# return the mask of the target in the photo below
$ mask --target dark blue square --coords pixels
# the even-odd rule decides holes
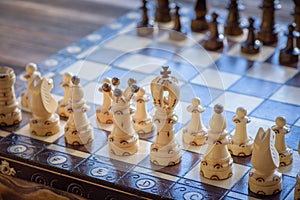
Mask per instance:
[[[281,116],[285,116],[288,124],[294,124],[296,121],[300,116],[300,107],[295,105],[287,104],[276,101],[271,100],[267,100],[261,104],[257,109],[253,111],[251,115],[255,117],[256,117],[273,121],[275,121],[276,117]]]
[[[193,65],[187,63],[183,63],[171,61],[168,61],[166,65],[170,67],[170,69],[175,77],[181,80],[183,80],[187,82],[189,81],[200,73],[200,70],[195,68]]]
[[[292,126],[291,129],[290,133],[289,133],[285,136],[287,145],[291,147],[293,149],[297,151],[298,150],[298,146],[300,139],[300,127],[296,126]]]
[[[290,85],[298,87],[300,87],[300,70],[296,75],[289,80],[288,80],[287,84]]]
[[[241,75],[246,74],[250,67],[252,66],[253,62],[243,58],[239,57],[232,57],[227,55],[223,55],[217,60],[215,64],[216,64],[218,70],[235,74],[239,74]]]
[[[237,92],[243,94],[250,95],[262,98],[267,98],[273,94],[281,85],[280,84],[262,80],[248,77],[243,77],[245,78],[242,78],[229,88],[230,91]]]

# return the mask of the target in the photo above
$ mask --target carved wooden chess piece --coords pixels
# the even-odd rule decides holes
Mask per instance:
[[[256,35],[254,25],[255,20],[254,19],[250,17],[248,20],[249,23],[248,28],[248,33],[246,41],[242,42],[241,45],[241,52],[247,54],[255,54],[259,53],[260,49],[260,48],[262,45],[260,41],[256,39]]]
[[[299,171],[296,177],[296,184],[294,192],[294,198],[295,200],[299,200],[300,198],[300,171]],[[298,150],[299,156],[300,154],[300,141],[299,139]]]
[[[138,134],[140,138],[150,138],[153,136],[154,130],[154,125],[151,116],[149,116],[149,115],[146,108],[146,103],[150,100],[149,96],[145,94],[145,90],[144,88],[140,88],[135,97],[133,97],[133,99],[136,103],[136,111],[134,115],[132,116],[133,122],[133,127]]]
[[[239,13],[238,4],[237,0],[230,0],[230,2],[227,8],[228,10],[228,14],[226,22],[224,26],[224,34],[226,35],[237,36],[243,34],[243,31],[241,27],[240,26],[240,18]]]
[[[295,30],[296,32],[300,33],[300,0],[293,0],[295,5],[294,8],[294,12],[291,14],[294,16]],[[299,36],[297,37],[296,38],[296,47],[300,49],[300,36]]]
[[[169,22],[171,21],[171,17],[169,5],[169,0],[157,0],[157,7],[155,13],[155,21],[160,22]]]
[[[57,103],[50,93],[53,87],[53,79],[41,78],[40,76],[36,76],[32,82],[29,88],[31,95],[31,100],[32,100],[30,109],[33,115],[33,116],[30,120],[30,133],[40,136],[48,136],[53,135],[59,132],[59,116],[55,112],[57,108]]]
[[[185,128],[183,130],[183,141],[187,144],[189,144],[195,146],[199,146],[204,144],[206,139],[207,133],[207,128],[203,125],[201,117],[201,113],[205,112],[205,108],[201,106],[201,102],[200,98],[193,98],[192,101],[192,105],[187,106],[187,111],[192,113],[192,116],[189,125]]]
[[[58,113],[60,117],[68,119],[67,118],[69,117],[69,113],[66,108],[67,104],[68,106],[70,95],[70,89],[72,85],[72,80],[71,82],[72,76],[72,74],[68,72],[65,72],[63,76],[63,82],[60,83],[60,85],[64,90],[64,95],[63,99],[61,99],[58,103]]]
[[[131,155],[137,152],[139,145],[139,138],[132,125],[132,119],[130,111],[130,103],[134,93],[136,93],[140,88],[134,84],[131,84],[127,92],[123,92],[119,88],[115,88],[113,92],[113,100],[111,109],[113,114],[113,129],[108,137],[108,145],[111,152],[117,155],[122,156],[126,156]]]
[[[30,111],[30,108],[29,110],[31,100],[30,95],[29,88],[31,84],[31,82],[36,78],[34,77],[42,75],[37,70],[37,65],[34,63],[28,63],[25,68],[26,70],[26,75],[25,73],[24,77],[27,81],[27,87],[25,91],[21,93],[21,105],[23,110]]]
[[[137,25],[137,34],[141,36],[144,36],[152,34],[154,30],[154,26],[152,22],[149,20],[148,13],[147,4],[147,0],[143,0],[143,4],[142,9],[141,7],[143,13],[142,15],[142,19]]]
[[[216,51],[222,48],[223,48],[223,44],[224,36],[221,34],[219,34],[218,27],[218,21],[217,23],[218,14],[214,12],[213,14],[212,12],[212,22],[210,22],[209,29],[209,33],[208,37],[204,40],[204,48],[211,51]]]
[[[271,195],[279,193],[282,189],[282,174],[276,170],[279,166],[279,155],[275,147],[275,134],[270,128],[265,131],[261,128],[258,131],[258,132],[254,141],[254,145],[251,162],[253,167],[249,174],[248,184],[250,191],[257,194],[264,195]]]
[[[275,125],[271,127],[273,131],[274,131],[276,136],[275,143],[276,150],[278,151],[280,160],[280,166],[286,166],[291,164],[292,163],[293,155],[293,150],[289,147],[286,145],[285,136],[287,134],[290,132],[290,128],[287,124],[286,126],[286,121],[285,117],[281,116],[279,117],[277,117],[275,121],[276,125]]]
[[[16,80],[16,76],[12,68],[6,67],[0,67],[0,126],[8,126],[12,125],[17,124],[22,120],[21,111],[18,107],[18,103],[16,99],[14,88],[14,85]]]
[[[154,122],[157,126],[157,130],[156,137],[155,141],[152,143],[150,151],[150,158],[151,162],[157,165],[164,166],[169,166],[177,164],[181,161],[181,149],[178,144],[174,135],[174,125],[177,121],[177,116],[174,110],[179,100],[180,94],[180,88],[178,85],[178,80],[173,76],[169,76],[170,72],[167,66],[163,66],[163,71],[161,72],[161,76],[154,78],[151,82],[151,92],[156,110],[155,114],[153,118]]]
[[[206,142],[208,146],[207,147],[205,154],[201,162],[200,169],[200,174],[206,178],[216,180],[221,180],[229,178],[232,176],[232,168],[233,160],[228,150],[227,144],[229,143],[228,136],[228,132],[226,128],[226,119],[223,113],[224,107],[217,103],[214,107],[214,113],[211,118],[209,124],[210,126],[208,130],[208,138]]]
[[[228,144],[228,148],[231,154],[235,156],[248,156],[252,154],[253,146],[253,138],[249,137],[247,133],[247,124],[251,122],[250,118],[247,116],[247,110],[242,107],[238,107],[236,111],[236,116],[234,116],[232,120],[236,124],[236,128],[234,133],[229,139],[230,143]]]
[[[174,19],[173,22],[174,20],[174,25],[172,31],[169,32],[169,38],[172,40],[177,41],[181,41],[186,39],[186,33],[187,33],[185,29],[182,27],[180,19],[180,15],[179,13],[180,7],[177,5],[176,4],[175,11]]]
[[[197,1],[194,8],[196,16],[196,18],[191,20],[191,27],[192,31],[197,32],[199,32],[204,31],[208,29],[208,24],[206,18],[207,11],[206,0],[197,0]]]
[[[99,89],[99,91],[103,93],[103,101],[101,106],[100,104],[96,110],[96,113],[97,119],[100,124],[112,124],[113,122],[113,116],[111,111],[112,97],[112,85],[110,80],[106,78],[102,80],[102,85]]]

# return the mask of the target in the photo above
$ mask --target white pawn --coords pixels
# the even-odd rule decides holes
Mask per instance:
[[[72,76],[72,74],[68,72],[65,72],[63,76],[63,82],[60,83],[60,85],[64,90],[64,98],[59,101],[58,104],[58,113],[61,117],[66,118],[70,117],[69,116],[69,112],[66,109],[67,104],[68,106],[70,94],[70,89],[72,85],[72,80],[71,82]]]
[[[29,88],[33,80],[38,76],[40,77],[41,73],[37,71],[37,65],[34,63],[28,63],[25,68],[26,69],[26,73],[23,77],[27,80],[27,88],[23,93],[22,91],[21,98],[21,105],[22,109],[26,111],[30,111],[30,104],[31,100],[30,95]]]
[[[135,84],[136,84],[136,80],[132,78],[129,78],[127,82],[127,86],[128,85],[126,89],[125,88],[123,96],[124,95],[126,98],[131,92],[131,86]],[[133,114],[136,110],[133,104],[131,102],[130,104],[130,108],[129,106],[130,114]],[[132,97],[133,96],[129,97],[132,98]]]
[[[282,189],[282,174],[276,170],[279,166],[279,155],[275,147],[275,134],[270,128],[265,131],[260,127],[254,141],[254,145],[251,162],[253,167],[249,174],[248,184],[250,191],[257,194],[264,195],[271,195],[279,193]]]
[[[221,180],[229,178],[232,176],[232,168],[233,160],[228,150],[227,145],[229,143],[228,136],[228,132],[226,128],[226,119],[223,113],[223,106],[217,103],[214,107],[214,113],[211,118],[209,123],[210,127],[208,131],[207,148],[204,156],[201,162],[200,170],[200,174],[205,177],[210,179],[217,180]]]
[[[247,111],[246,109],[242,107],[238,107],[236,110],[236,116],[233,117],[232,121],[236,124],[236,128],[234,134],[228,139],[230,140],[230,144],[228,144],[228,148],[231,154],[235,156],[248,156],[252,154],[253,145],[254,139],[247,135],[247,124],[251,122],[251,120],[247,115]]]
[[[106,78],[102,80],[102,85],[99,89],[99,91],[103,93],[103,100],[102,105],[99,105],[99,106],[96,110],[97,119],[100,124],[100,129],[102,126],[102,124],[112,124],[113,122],[113,116],[111,112],[112,98],[112,92],[111,81],[107,78]]]
[[[138,133],[140,138],[149,138],[153,136],[154,125],[152,119],[149,115],[146,108],[146,103],[151,99],[145,94],[145,90],[144,88],[140,88],[136,95],[133,99],[136,103],[136,111],[132,118],[133,118],[133,128],[135,129],[136,133]]]
[[[299,171],[296,177],[296,184],[294,192],[294,199],[296,200],[300,199],[300,171]],[[300,141],[299,139],[298,150],[299,155],[300,153]]]
[[[276,125],[275,125],[271,127],[272,129],[275,133],[276,137],[275,142],[275,146],[279,154],[280,160],[280,166],[286,166],[291,164],[292,162],[293,156],[293,151],[291,148],[286,145],[285,136],[287,134],[290,132],[290,128],[287,124],[286,126],[286,121],[285,117],[281,116],[278,116],[275,121]]]
[[[193,114],[192,115],[189,125],[185,128],[183,130],[183,141],[187,144],[189,144],[195,146],[199,146],[204,144],[206,139],[207,133],[207,128],[203,125],[201,117],[201,113],[202,113],[206,110],[205,108],[201,106],[201,102],[200,98],[193,98],[192,101],[192,105],[187,106],[187,111]]]
[[[72,79],[72,86],[70,92],[69,105],[66,107],[70,113],[69,117],[64,130],[65,134],[65,142],[71,145],[83,145],[89,143],[93,140],[94,137],[93,128],[88,118],[86,113],[89,109],[90,108],[86,105],[86,101],[84,99],[84,92],[82,87],[80,84],[80,80],[77,76],[73,76]]]

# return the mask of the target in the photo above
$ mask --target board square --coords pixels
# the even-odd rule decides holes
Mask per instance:
[[[54,144],[51,144],[47,146],[48,151],[49,150],[52,150],[68,154],[79,157],[84,158],[86,158],[90,156],[90,154],[70,148],[69,148],[62,146]]]
[[[119,50],[115,49],[106,48],[101,45],[100,45],[96,47],[92,53],[86,56],[86,58],[87,60],[95,62],[100,63],[111,65],[112,63],[120,58],[124,55],[124,52]]]
[[[297,87],[300,87],[300,71],[298,71],[296,75],[290,79],[287,83],[289,85]]]
[[[296,105],[300,105],[299,101],[300,97],[300,88],[292,86],[283,85],[270,99],[278,101],[287,103]]]
[[[227,72],[233,74],[237,74],[242,75],[246,74],[248,70],[252,67],[253,63],[253,62],[244,58],[231,56],[226,55],[222,55],[216,62],[216,63],[215,67],[213,64],[212,68],[223,72]]]

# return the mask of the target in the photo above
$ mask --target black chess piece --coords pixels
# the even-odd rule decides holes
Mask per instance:
[[[241,45],[241,52],[247,54],[255,54],[259,53],[261,45],[261,43],[258,39],[257,41],[256,37],[254,23],[255,22],[254,18],[251,18],[251,16],[248,20],[249,23],[248,28],[248,33],[246,41],[242,42]]]
[[[295,5],[294,10],[295,11],[291,14],[294,16],[295,30],[296,31],[300,33],[300,0],[293,0]],[[300,48],[300,37],[297,37],[296,40],[296,44],[297,48]]]
[[[142,9],[141,7],[143,13],[142,15],[142,19],[137,25],[137,34],[141,36],[143,36],[147,35],[152,34],[154,30],[154,24],[149,22],[148,11],[147,4],[147,0],[143,0],[143,4]]]
[[[175,8],[174,21],[174,25],[172,30],[169,35],[170,39],[178,41],[186,39],[186,35],[185,37],[186,32],[184,28],[183,29],[181,23],[180,19],[180,15],[179,11],[180,9],[179,5],[176,5]]]
[[[286,47],[280,50],[279,59],[279,63],[283,65],[289,64],[293,64],[298,62],[299,53],[299,49],[296,47],[294,47],[294,42],[295,36],[298,37],[299,37],[299,33],[297,32],[295,32],[295,24],[293,23],[288,26],[288,30],[286,34],[285,34],[287,37]]]
[[[268,45],[275,43],[279,39],[277,38],[278,32],[278,31],[275,26],[275,14],[274,0],[263,0],[263,4],[261,8],[263,10],[263,14],[262,21],[260,26],[260,30],[257,35],[257,37],[263,44]]]
[[[195,5],[194,9],[196,16],[196,18],[191,20],[191,30],[195,32],[200,32],[204,31],[208,29],[208,24],[206,18],[207,11],[206,0],[197,0],[197,1]]]
[[[208,37],[204,40],[204,48],[208,50],[215,51],[219,50],[219,49],[223,48],[223,42],[224,38],[223,34],[219,34],[218,27],[218,21],[217,23],[218,14],[214,12],[211,16],[212,16],[212,20],[210,24],[209,25],[209,33]]]
[[[230,0],[230,2],[228,6],[227,5],[228,13],[228,14],[226,22],[224,26],[224,34],[226,35],[237,36],[243,34],[243,31],[241,27],[240,26],[240,18],[239,13],[238,4],[237,0]]]
[[[157,0],[157,6],[155,14],[155,21],[160,22],[169,22],[171,21],[171,17],[169,5],[169,0]]]

